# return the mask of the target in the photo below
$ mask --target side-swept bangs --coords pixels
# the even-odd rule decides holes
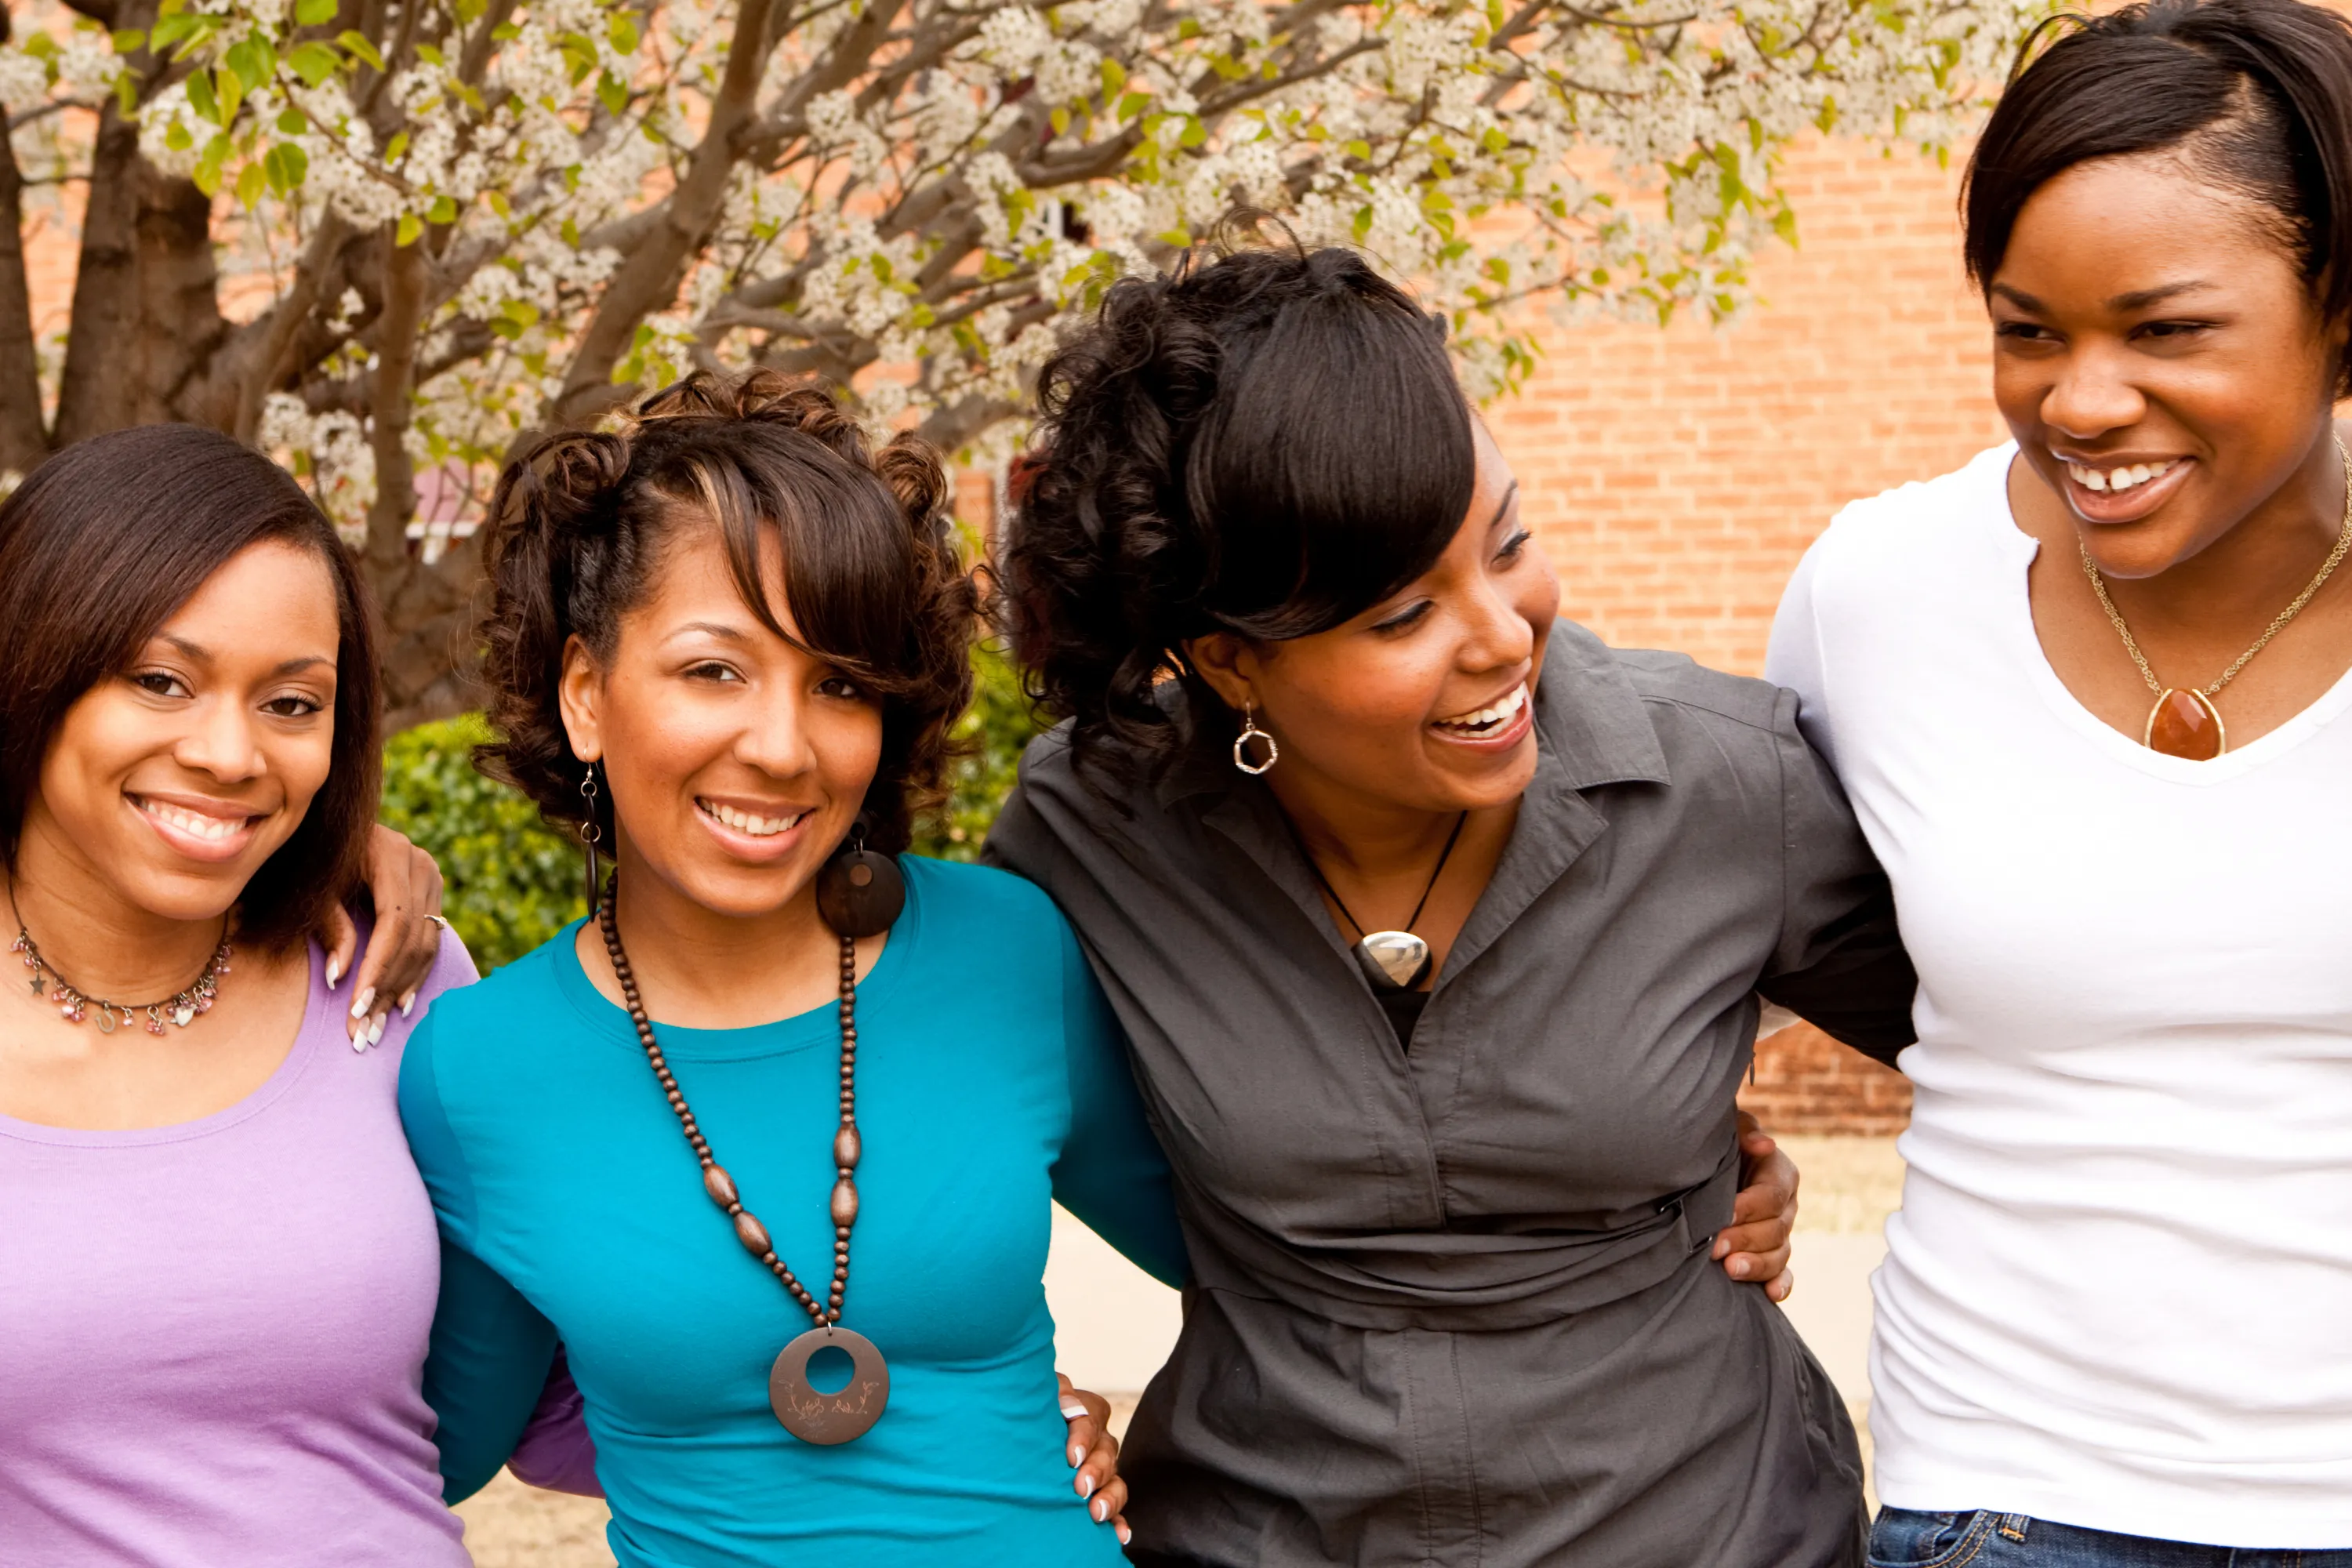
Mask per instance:
[[[268,459],[216,432],[185,425],[155,425],[110,433],[70,446],[39,466],[0,508],[0,867],[15,872],[22,826],[56,731],[73,705],[100,683],[125,670],[159,627],[232,558],[254,544],[280,541],[313,552],[326,564],[338,604],[337,675],[330,775],[293,834],[248,881],[238,905],[239,939],[268,950],[281,949],[320,929],[332,907],[357,896],[380,784],[379,685],[375,633],[362,585],[333,528],[292,479]]]

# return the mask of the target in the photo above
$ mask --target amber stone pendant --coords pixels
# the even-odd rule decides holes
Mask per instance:
[[[793,1436],[814,1445],[835,1447],[863,1436],[880,1419],[887,1404],[890,1379],[887,1363],[876,1345],[864,1336],[838,1325],[810,1330],[789,1342],[772,1365],[770,1381],[771,1405],[781,1424]],[[849,1354],[854,1367],[848,1383],[831,1394],[818,1392],[807,1378],[809,1360],[826,1348],[836,1348]]]
[[[2192,761],[2212,760],[2227,750],[2225,727],[2216,706],[2201,692],[2189,689],[2167,689],[2151,709],[2144,734],[2144,744],[2160,753]]]

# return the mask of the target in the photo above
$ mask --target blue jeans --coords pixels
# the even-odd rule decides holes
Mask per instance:
[[[1992,1511],[1931,1513],[1888,1508],[1880,1510],[1869,1542],[1869,1568],[2352,1568],[2352,1550],[2236,1549],[2117,1534]]]

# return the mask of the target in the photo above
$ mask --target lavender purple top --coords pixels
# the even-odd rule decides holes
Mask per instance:
[[[216,1567],[464,1568],[460,1522],[444,1506],[430,1413],[419,1387],[440,1276],[436,1219],[404,1137],[394,1093],[410,1021],[393,1014],[380,1046],[355,1055],[341,1027],[347,997],[328,993],[314,947],[310,997],[297,1040],[276,1073],[245,1101],[195,1122],[137,1131],[68,1131],[0,1117],[0,1543],[9,1568]],[[447,937],[418,1004],[476,977],[462,944]]]

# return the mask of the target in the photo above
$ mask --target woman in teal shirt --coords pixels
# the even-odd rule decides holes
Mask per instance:
[[[1171,1284],[1185,1273],[1163,1160],[1145,1124],[1109,1012],[1059,912],[1029,883],[989,869],[900,858],[912,804],[945,762],[944,730],[966,696],[971,599],[945,534],[937,462],[903,442],[870,458],[854,424],[817,394],[698,379],[656,400],[625,435],[556,437],[510,468],[492,512],[490,661],[499,771],[614,854],[614,889],[593,919],[436,1008],[407,1047],[400,1106],[444,1232],[444,1294],[426,1375],[451,1499],[484,1485],[514,1447],[561,1341],[581,1393],[624,1568],[782,1563],[798,1546],[867,1568],[900,1563],[1110,1564],[1119,1562],[1114,1489],[1075,1507],[1042,1281],[1053,1197]],[[862,908],[902,880],[902,910]],[[858,1350],[854,1381],[825,1369]]]

